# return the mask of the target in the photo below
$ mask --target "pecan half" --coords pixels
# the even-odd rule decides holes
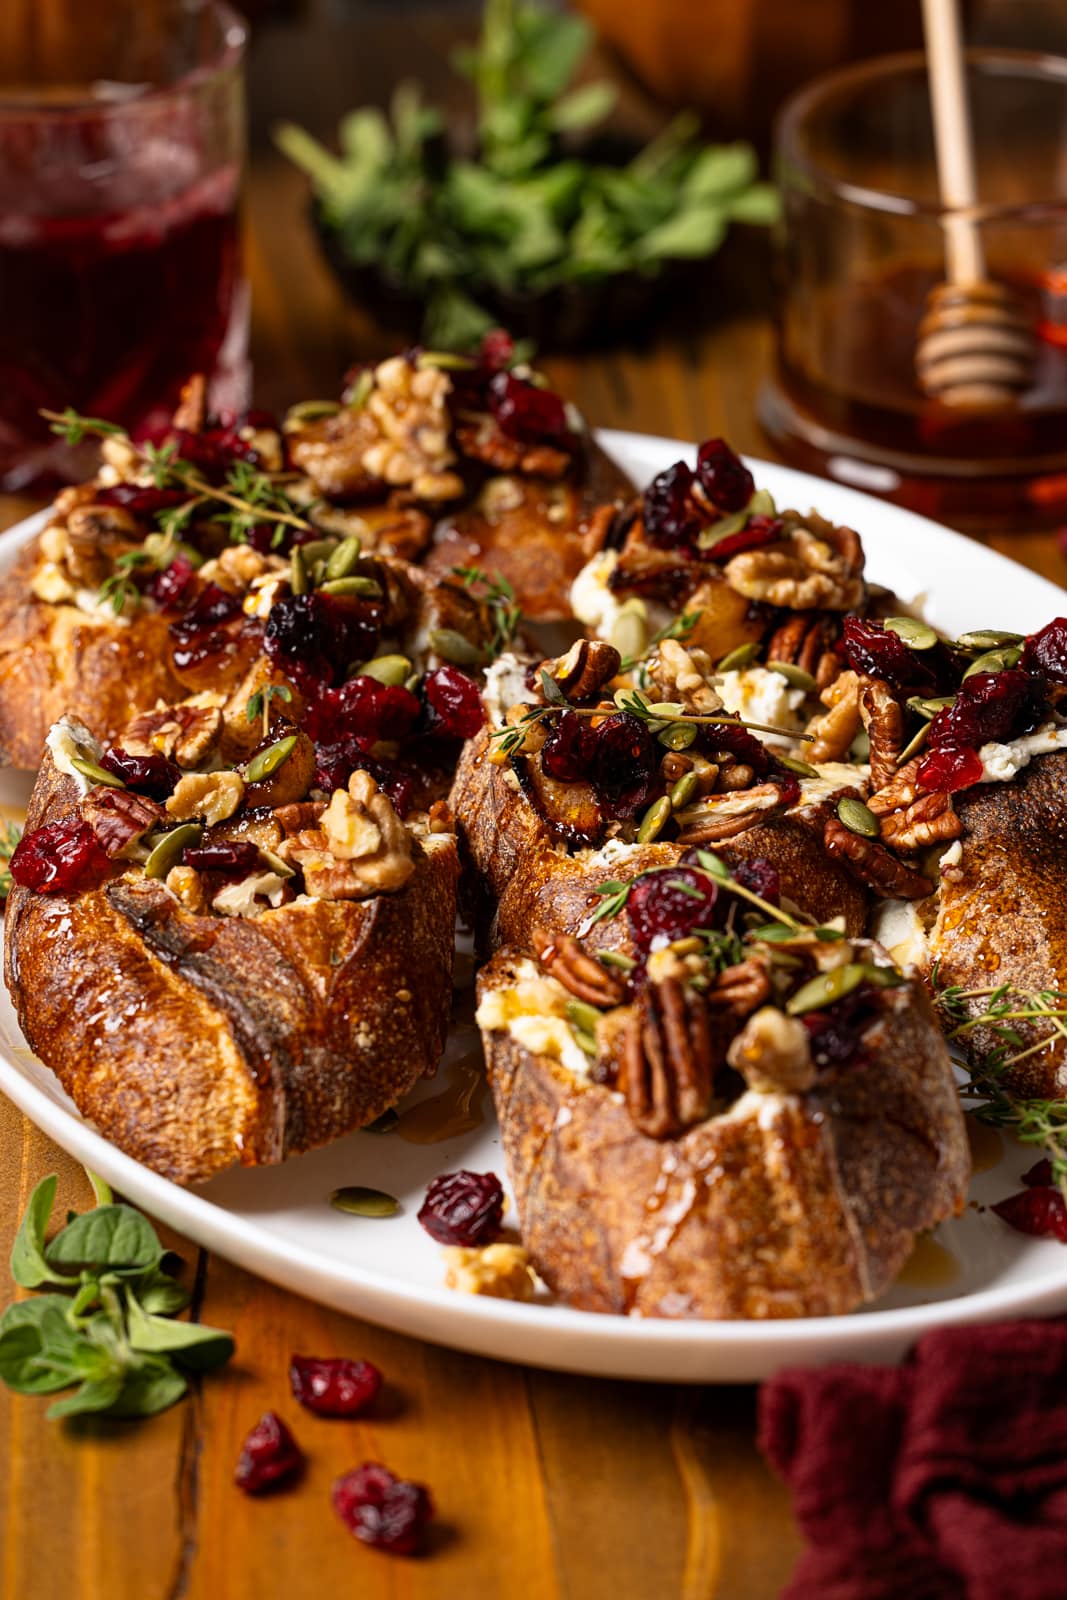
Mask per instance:
[[[462,454],[489,466],[497,473],[520,472],[525,475],[551,480],[563,479],[571,465],[571,456],[566,452],[547,445],[528,445],[512,439],[503,433],[493,417],[488,412],[458,423],[455,431],[456,441]]]
[[[317,827],[327,803],[321,800],[305,800],[278,807],[275,812],[275,817],[286,836]]]
[[[577,938],[567,934],[552,934],[539,925],[532,930],[531,940],[534,950],[544,968],[574,996],[594,1006],[605,1009],[621,1004],[625,997],[626,985],[623,976],[607,968],[585,951]]]
[[[933,891],[934,885],[922,874],[901,861],[879,841],[867,838],[852,832],[834,815],[826,820],[824,831],[824,844],[828,855],[833,859],[840,860],[856,878],[880,896],[887,898],[916,899],[925,897]]]
[[[919,796],[917,774],[924,757],[919,755],[913,758],[896,772],[885,784],[870,795],[866,803],[874,815],[883,816],[909,805]]]
[[[647,983],[626,1022],[616,1088],[624,1095],[631,1120],[640,1132],[657,1139],[675,1136],[708,1115],[714,1076],[714,1057],[708,1009],[703,998],[685,984],[680,962],[676,972]]]
[[[770,992],[770,980],[766,961],[758,956],[752,956],[726,969],[719,974],[707,993],[707,1004],[715,1012],[729,1015],[741,1020],[766,1000]]]
[[[897,763],[904,746],[904,716],[901,706],[887,685],[879,680],[864,678],[861,682],[859,706],[861,718],[869,737],[870,782],[872,789],[879,790],[892,781],[897,773]]]
[[[816,1076],[807,1030],[799,1019],[790,1017],[772,1006],[765,1006],[753,1014],[732,1041],[727,1052],[728,1063],[744,1077],[750,1089],[764,1093],[800,1093],[812,1086]]]
[[[100,786],[92,789],[81,802],[81,815],[90,825],[101,847],[110,858],[129,857],[144,835],[165,815],[163,806],[129,790]]]
[[[807,732],[814,736],[814,742],[805,749],[805,759],[815,764],[840,760],[846,755],[861,726],[860,683],[858,675],[853,670],[844,670],[819,696],[828,710],[810,723]]]
[[[919,796],[910,806],[885,816],[882,821],[882,839],[895,849],[911,852],[957,838],[962,832],[962,822],[955,812],[951,793],[934,792]]]
[[[729,839],[760,822],[765,822],[784,804],[781,785],[774,782],[765,782],[738,792],[708,795],[696,804],[678,812],[677,819],[680,829],[677,843],[688,846]]]
[[[832,618],[825,613],[807,610],[798,612],[786,619],[771,636],[765,649],[765,660],[794,664],[815,678],[818,688],[825,688],[841,670],[841,663],[833,650],[829,647],[837,631]]]
[[[621,662],[620,653],[613,645],[600,640],[583,638],[576,641],[562,657],[542,662],[537,673],[537,683],[543,669],[556,682],[566,699],[573,702],[579,702],[597,695],[618,673]]]

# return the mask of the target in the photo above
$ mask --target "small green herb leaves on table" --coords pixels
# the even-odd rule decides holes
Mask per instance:
[[[7,865],[22,835],[22,829],[17,824],[0,821],[0,863],[4,863],[0,868],[0,901],[6,900],[12,886],[11,874]]]
[[[163,1269],[164,1250],[150,1222],[132,1207],[111,1201],[107,1186],[94,1179],[94,1189],[103,1203],[83,1215],[71,1214],[66,1225],[47,1243],[46,1233],[58,1182],[54,1175],[43,1179],[33,1192],[11,1251],[11,1273],[20,1288],[47,1291],[9,1306],[0,1319],[0,1381],[21,1394],[46,1394],[69,1388],[75,1391],[49,1408],[50,1418],[92,1412],[131,1418],[152,1415],[178,1401],[187,1390],[189,1373],[206,1372],[225,1363],[234,1351],[233,1337],[220,1330],[170,1319],[188,1303],[188,1292]]]

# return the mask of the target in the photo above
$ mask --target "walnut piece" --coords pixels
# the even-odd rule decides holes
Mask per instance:
[[[192,773],[183,777],[166,803],[166,810],[175,820],[182,821],[200,816],[210,825],[225,821],[237,811],[243,801],[245,790],[244,780],[236,772],[223,771],[209,774]]]
[[[713,715],[723,710],[722,702],[709,680],[713,675],[713,664],[707,653],[701,649],[687,650],[675,640],[665,639],[658,645],[647,666],[649,681],[655,693],[649,696],[653,700],[681,704],[690,714]]]
[[[863,600],[862,555],[858,559],[852,530],[834,528],[810,513],[803,523],[798,521],[779,543],[736,554],[723,568],[729,585],[747,598],[795,610],[823,609],[846,611],[858,607]]]
[[[525,1302],[534,1299],[536,1283],[528,1252],[521,1246],[506,1242],[498,1242],[479,1248],[448,1246],[443,1253],[446,1264],[445,1285],[460,1292]]]
[[[432,367],[419,368],[404,356],[395,356],[379,364],[374,373],[374,385],[365,404],[366,415],[377,425],[378,439],[363,451],[363,467],[370,475],[393,487],[410,487],[418,498],[437,499],[453,498],[463,492],[462,480],[449,469],[456,459],[449,442],[450,420],[446,401],[452,385],[446,373]]]
[[[896,772],[885,785],[875,790],[867,800],[868,807],[876,816],[883,816],[909,805],[919,796],[917,774],[924,758],[920,755],[913,758]]]
[[[834,815],[825,821],[824,842],[827,853],[832,859],[840,860],[857,879],[879,895],[886,898],[914,899],[923,898],[933,891],[934,885],[918,871],[902,862],[881,842],[852,832]]]
[[[222,711],[216,706],[183,704],[171,707],[161,706],[133,718],[123,731],[117,743],[129,754],[141,756],[160,753],[184,768],[196,767],[206,760],[218,743],[223,730]]]
[[[751,1016],[731,1042],[727,1052],[728,1063],[744,1077],[749,1088],[759,1093],[800,1093],[811,1087],[816,1077],[807,1030],[799,1019],[790,1017],[773,1006],[764,1006]]]
[[[80,809],[83,819],[90,824],[98,842],[109,858],[131,859],[144,835],[164,816],[163,807],[156,802],[127,790],[102,785],[92,789],[81,802]]]
[[[814,742],[805,748],[805,759],[814,764],[841,760],[845,757],[861,726],[860,681],[855,671],[845,670],[820,695],[823,704],[828,707],[827,712],[813,719],[806,731],[814,736]]]
[[[165,887],[173,893],[185,910],[193,914],[202,914],[206,909],[206,900],[201,876],[196,869],[181,864],[171,868],[165,879]]]
[[[892,781],[897,772],[897,763],[904,746],[904,716],[901,706],[887,685],[880,680],[864,678],[861,683],[859,707],[861,718],[869,737],[870,780],[872,789],[879,790]]]
[[[576,641],[562,657],[542,662],[537,674],[538,682],[543,669],[555,680],[567,700],[577,703],[597,695],[618,673],[622,659],[618,650],[605,641],[583,638]]]
[[[895,849],[907,852],[916,851],[938,843],[946,843],[960,836],[963,827],[961,819],[955,812],[951,793],[933,792],[919,797],[908,807],[884,816],[882,822],[882,837],[886,844]]]
[[[654,972],[650,964],[648,979],[626,1021],[616,1087],[624,1095],[631,1120],[638,1131],[656,1139],[673,1137],[708,1115],[714,1076],[714,1057],[708,1009],[705,999],[685,982],[686,968],[679,958],[666,951],[659,953]]]
[[[307,893],[321,899],[360,899],[402,888],[415,870],[411,837],[388,797],[378,789],[370,775],[359,770],[350,777],[348,790],[336,790],[322,815],[320,828],[295,833],[282,844],[278,853],[290,864],[302,867]]]
[[[573,995],[591,1005],[606,1009],[621,1004],[625,995],[625,980],[621,974],[608,968],[584,950],[579,940],[568,934],[553,934],[541,927],[534,927],[530,942],[544,968]]]

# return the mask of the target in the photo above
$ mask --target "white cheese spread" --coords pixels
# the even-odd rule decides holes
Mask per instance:
[[[982,746],[979,751],[983,766],[982,782],[1008,782],[1037,755],[1067,748],[1067,727],[1048,722],[1029,735],[1007,744],[991,742]]]
[[[60,772],[73,778],[81,795],[87,794],[94,785],[72,764],[72,757],[98,764],[104,749],[85,725],[76,717],[66,713],[49,731],[46,742],[56,768]]]
[[[517,980],[513,986],[489,991],[478,1008],[475,1019],[480,1027],[489,1031],[503,1031],[532,1053],[546,1055],[557,1060],[575,1077],[583,1081],[588,1079],[592,1062],[576,1041],[566,1015],[567,993],[557,982],[541,977],[534,962],[524,960],[516,969]]]
[[[761,667],[749,667],[717,674],[714,683],[727,711],[738,714],[743,720],[782,727],[799,733],[803,731],[804,719],[800,713],[806,697],[805,690],[791,687],[784,675]],[[760,733],[761,743],[792,749],[796,741],[788,736]]]

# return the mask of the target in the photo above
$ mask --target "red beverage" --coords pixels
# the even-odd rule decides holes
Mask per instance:
[[[159,34],[121,61],[96,57],[86,89],[39,81],[13,89],[0,83],[0,489],[48,488],[90,471],[95,450],[75,451],[52,435],[39,411],[67,408],[121,423],[136,435],[167,419],[186,380],[194,371],[208,374],[213,408],[239,407],[247,400],[247,290],[242,280],[237,215],[243,140],[240,64],[245,32],[230,12],[209,2],[184,8],[185,32],[144,0],[128,14],[131,29],[154,22]]]

